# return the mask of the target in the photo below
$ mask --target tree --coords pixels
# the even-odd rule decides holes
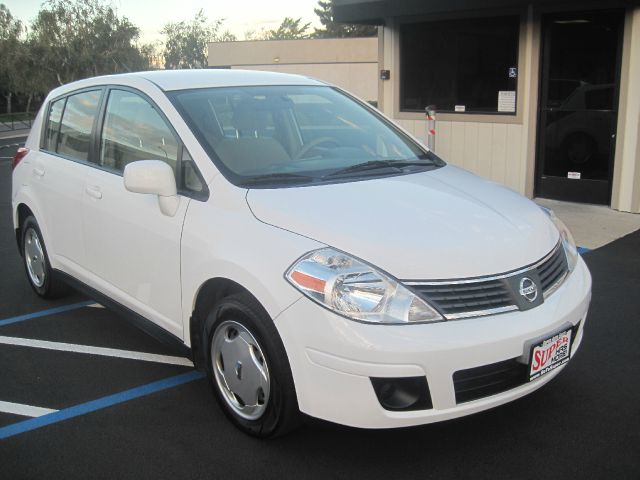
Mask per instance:
[[[275,30],[270,30],[265,32],[262,39],[267,40],[285,40],[309,38],[308,30],[310,27],[310,23],[301,24],[302,18],[294,19],[290,17],[285,17],[279,27]]]
[[[13,17],[10,11],[4,4],[0,4],[0,91],[6,100],[6,112],[11,114],[12,108],[12,99],[14,94],[18,90],[20,83],[20,77],[19,73],[21,52],[21,37],[23,33],[23,26],[21,22]]]
[[[164,53],[162,49],[162,41],[156,41],[144,44],[140,48],[140,53],[144,58],[150,69],[162,69],[164,65]]]
[[[139,36],[139,29],[125,17],[119,17],[113,8],[99,0],[48,0],[41,9],[32,24],[29,36],[29,53],[33,61],[39,62],[43,82],[51,86],[91,76],[132,71],[148,68],[145,58],[141,55],[136,43]]]
[[[199,68],[204,68],[208,65],[207,58],[207,51],[208,43],[218,41],[235,41],[236,37],[228,31],[220,32],[223,20],[217,20],[210,24],[201,9],[190,22],[183,21],[166,24],[161,32],[166,36],[164,58],[165,68],[170,69],[184,68],[188,69]]]
[[[313,36],[317,38],[332,38],[355,37],[368,37],[377,35],[377,27],[373,25],[363,25],[338,23],[334,20],[333,9],[334,0],[325,1],[319,0],[318,7],[313,10],[319,18],[320,23],[323,25],[324,29],[315,29]]]

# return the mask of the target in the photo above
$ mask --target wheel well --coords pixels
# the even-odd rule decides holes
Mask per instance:
[[[24,222],[29,216],[33,216],[32,212],[27,205],[23,204],[19,204],[17,209],[18,217],[18,226],[15,230],[16,239],[19,250],[21,255],[23,254],[21,242],[22,230],[22,226]]]
[[[190,331],[192,355],[194,363],[198,369],[204,369],[206,366],[206,345],[207,339],[202,338],[202,333],[203,326],[211,309],[221,300],[227,296],[239,293],[246,293],[253,296],[248,290],[241,285],[231,280],[224,278],[214,278],[206,281],[200,288],[194,303],[194,307],[190,321]]]

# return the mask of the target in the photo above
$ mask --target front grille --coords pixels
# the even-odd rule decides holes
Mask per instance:
[[[556,288],[556,285],[560,283],[568,271],[568,267],[566,257],[562,248],[557,248],[553,254],[546,261],[539,265],[536,269],[540,279],[543,292],[546,296],[553,292],[551,290]]]
[[[453,379],[456,399],[456,403],[462,403],[482,398],[503,392],[527,383],[528,366],[513,359],[479,367],[454,372]]]
[[[417,285],[413,288],[442,313],[450,315],[505,308],[513,305],[513,301],[506,285],[498,279],[468,284],[437,284]]]
[[[517,271],[486,277],[456,280],[430,281],[419,282],[415,281],[408,281],[402,282],[435,307],[447,320],[481,316],[535,307],[524,302],[516,286],[518,278],[526,276],[536,279],[536,284],[545,298],[552,294],[561,284],[568,272],[566,257],[560,242],[550,253],[541,260],[530,266]]]

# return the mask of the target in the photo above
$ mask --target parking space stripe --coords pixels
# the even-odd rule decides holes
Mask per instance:
[[[185,357],[170,356],[133,351],[91,346],[24,338],[14,337],[0,336],[0,344],[37,348],[60,351],[86,354],[113,357],[143,361],[175,365],[193,367],[193,362]]]
[[[0,428],[0,440],[4,439],[29,431],[99,410],[121,403],[141,397],[176,386],[206,377],[204,373],[195,370],[189,372],[157,381],[125,391],[54,412],[43,416],[22,421]]]
[[[62,306],[49,309],[28,314],[21,315],[12,317],[6,319],[0,320],[0,326],[8,325],[19,322],[36,318],[55,314],[69,311],[85,307],[91,305],[95,304],[95,301],[92,300],[88,301]]]
[[[33,417],[38,417],[52,413],[57,412],[58,410],[39,407],[23,404],[8,402],[0,401],[0,412],[24,416]]]

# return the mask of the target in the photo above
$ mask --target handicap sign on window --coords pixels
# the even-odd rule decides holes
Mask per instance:
[[[508,72],[509,78],[516,78],[517,76],[517,68],[515,67],[510,67],[509,70],[509,74]]]

